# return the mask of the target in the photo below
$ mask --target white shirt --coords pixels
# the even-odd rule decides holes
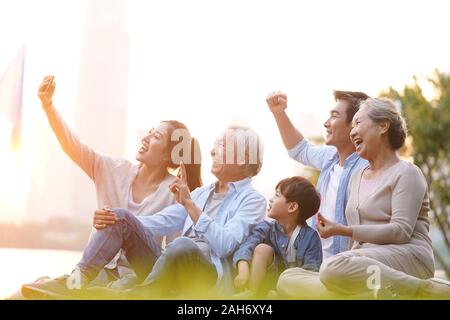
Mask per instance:
[[[330,176],[330,180],[327,187],[325,195],[322,199],[320,210],[323,217],[331,221],[335,221],[335,214],[337,193],[339,185],[341,175],[343,171],[343,167],[338,164],[336,164],[332,169]],[[326,239],[321,238],[323,256],[323,260],[333,255],[333,237],[330,237]]]
[[[300,231],[301,227],[302,226],[298,225],[297,226],[292,233],[291,237],[290,237],[288,245],[286,251],[286,255],[287,261],[289,265],[295,263],[296,261],[296,250],[294,246],[294,243]]]

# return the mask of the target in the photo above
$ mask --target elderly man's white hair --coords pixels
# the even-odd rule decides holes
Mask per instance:
[[[223,133],[224,137],[225,136],[231,133],[234,135],[235,139],[230,140],[225,138],[227,145],[226,163],[234,163],[235,155],[236,155],[237,164],[242,164],[246,174],[250,177],[256,176],[261,169],[263,161],[264,146],[258,133],[248,126],[243,124],[234,123],[227,126]]]

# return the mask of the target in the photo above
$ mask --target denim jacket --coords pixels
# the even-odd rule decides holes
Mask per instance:
[[[336,148],[332,146],[318,146],[314,145],[305,139],[303,139],[295,146],[287,152],[290,157],[303,164],[314,168],[321,171],[317,184],[317,189],[322,196],[326,195],[326,190],[330,180],[331,172],[334,166],[339,163],[339,155]],[[336,202],[335,221],[341,224],[347,225],[345,214],[345,210],[348,199],[349,181],[352,173],[368,164],[367,160],[360,157],[354,152],[344,161],[344,168],[340,178],[337,194]],[[336,254],[349,249],[349,238],[341,236],[333,236],[333,253]],[[312,226],[316,227],[315,215],[312,220]]]
[[[254,249],[259,244],[263,243],[267,244],[273,248],[277,260],[282,263],[285,269],[289,267],[286,257],[286,251],[289,241],[282,226],[276,221],[263,221],[254,228],[251,234],[233,255],[233,263],[235,267],[240,260],[251,261]],[[318,271],[322,262],[322,249],[320,237],[317,232],[306,224],[300,228],[300,231],[293,243],[296,250],[296,267],[300,267],[307,270]]]
[[[162,235],[171,234],[180,230],[184,236],[191,227],[209,244],[211,250],[211,259],[216,268],[220,282],[219,287],[225,291],[232,290],[232,271],[231,258],[233,253],[248,236],[252,228],[264,219],[267,204],[264,196],[254,189],[251,184],[251,178],[247,178],[240,181],[228,183],[229,189],[213,220],[209,216],[202,212],[195,226],[182,205],[178,204],[172,205],[153,215],[140,217],[143,224],[155,235]],[[216,183],[199,188],[191,192],[191,198],[202,211],[210,195],[215,189]]]

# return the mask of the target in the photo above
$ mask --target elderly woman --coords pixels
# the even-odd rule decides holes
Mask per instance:
[[[400,160],[396,152],[404,145],[406,134],[405,122],[391,101],[378,99],[367,99],[353,118],[353,128],[350,135],[358,154],[369,161],[369,165],[355,173],[352,177],[348,204],[346,208],[347,226],[330,221],[318,214],[318,231],[323,238],[338,235],[349,237],[352,243],[351,250],[332,256],[323,263],[318,274],[297,268],[289,270],[282,274],[278,283],[279,293],[292,297],[312,298],[314,294],[319,298],[355,295],[362,296],[374,293],[378,297],[392,298],[449,297],[450,289],[448,285],[431,280],[434,274],[434,260],[431,241],[429,234],[429,204],[426,181],[419,168],[410,163]]]

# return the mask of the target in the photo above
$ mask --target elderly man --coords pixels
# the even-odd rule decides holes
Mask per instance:
[[[181,175],[170,187],[178,203],[168,207],[162,211],[151,216],[136,216],[123,209],[95,211],[94,226],[108,226],[98,230],[91,237],[80,262],[67,280],[67,287],[75,289],[84,289],[97,274],[122,248],[125,252],[128,260],[138,276],[144,281],[137,287],[117,295],[106,288],[71,291],[76,294],[84,292],[82,297],[143,298],[188,296],[196,297],[207,288],[213,287],[223,294],[233,293],[231,255],[247,237],[252,227],[264,219],[266,207],[266,199],[251,186],[251,178],[259,173],[262,165],[262,147],[258,135],[251,129],[240,126],[228,127],[217,139],[214,148],[211,152],[213,163],[211,171],[218,179],[215,183],[190,191],[187,186],[184,165],[181,166]],[[153,240],[154,236],[172,234],[181,231],[183,235],[169,244],[164,250]],[[106,294],[99,297],[99,293]]]

